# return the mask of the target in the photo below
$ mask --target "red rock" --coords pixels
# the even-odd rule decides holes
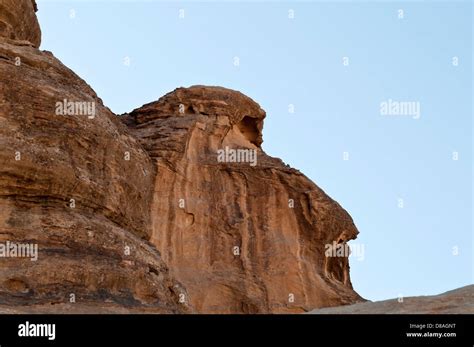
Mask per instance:
[[[37,6],[35,0],[29,0],[25,1],[21,0],[0,0],[0,37],[3,37],[15,40],[28,41],[35,47],[39,47],[41,40],[41,31],[35,13],[37,10]]]
[[[156,163],[156,174],[152,212],[152,243],[156,245],[174,275],[188,290],[190,301],[198,312],[215,313],[253,313],[302,312],[313,308],[353,303],[362,299],[352,289],[347,258],[325,258],[325,245],[334,242],[345,242],[355,238],[358,232],[349,214],[299,171],[289,168],[280,160],[266,155],[261,148],[264,112],[259,105],[241,93],[220,87],[195,86],[190,88],[179,88],[153,103],[147,104],[122,118]],[[217,152],[222,148],[255,150],[258,154],[257,163],[218,163]],[[238,247],[239,256],[234,254],[234,247]]]
[[[89,86],[50,53],[38,50],[40,35],[32,1],[26,0],[0,0],[0,242],[33,243],[39,246],[37,262],[22,258],[0,258],[0,305],[3,312],[12,312],[12,307],[22,306],[31,312],[191,312],[234,313],[303,312],[315,308],[353,303],[362,300],[350,285],[348,258],[327,258],[324,253],[326,244],[348,242],[359,233],[347,212],[300,172],[265,154],[261,148],[264,112],[257,103],[241,93],[224,88],[198,86],[179,89],[120,118],[107,109]],[[250,162],[221,162],[237,154]],[[75,303],[70,302],[71,294],[75,294]]]
[[[68,311],[80,310],[81,305],[95,305],[97,310],[128,307],[148,309],[152,306],[156,312],[187,312],[187,308],[178,302],[180,294],[186,291],[172,278],[156,249],[145,240],[151,235],[150,219],[151,189],[154,181],[155,169],[150,158],[115,115],[110,112],[89,86],[50,53],[41,51],[20,41],[0,37],[0,176],[0,243],[33,243],[39,246],[37,262],[22,258],[0,258],[0,303],[11,305],[30,305],[69,304],[71,293],[75,294],[75,302]],[[30,30],[36,21],[30,0],[14,1],[0,0],[1,9],[8,8],[21,19],[12,22],[15,29],[19,26],[25,29],[16,33],[14,38],[29,39],[38,44],[40,39]],[[57,103],[65,100],[94,104],[94,116],[57,114]],[[48,310],[54,311],[54,306],[47,306]],[[131,156],[129,161],[125,159],[127,153]],[[26,22],[33,17],[33,24]],[[0,18],[6,18],[3,10]]]

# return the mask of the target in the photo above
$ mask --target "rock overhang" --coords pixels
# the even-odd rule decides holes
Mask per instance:
[[[157,101],[145,105],[131,112],[130,115],[133,119],[135,124],[139,125],[153,121],[158,118],[162,118],[198,115],[205,116],[212,118],[226,117],[231,127],[237,130],[249,141],[256,146],[260,147],[263,141],[262,131],[263,129],[263,124],[266,114],[259,104],[241,92],[222,87],[214,86],[195,85],[187,88],[183,87],[178,88],[162,97]]]

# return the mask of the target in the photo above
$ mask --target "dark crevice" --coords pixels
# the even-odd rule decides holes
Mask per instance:
[[[260,131],[258,125],[258,119],[252,117],[246,116],[239,122],[238,127],[240,131],[244,136],[249,141],[257,146],[260,146],[261,142],[261,136]]]

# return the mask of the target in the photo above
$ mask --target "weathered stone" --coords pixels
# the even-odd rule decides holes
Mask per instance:
[[[352,288],[347,257],[325,257],[325,244],[343,244],[357,236],[358,231],[347,212],[300,172],[265,154],[261,148],[264,112],[257,103],[241,93],[224,88],[197,86],[179,89],[120,118],[105,107],[92,89],[50,53],[39,51],[40,35],[32,2],[0,0],[1,18],[0,53],[0,241],[39,245],[37,261],[16,257],[0,258],[0,306],[2,310],[19,305],[34,312],[192,312],[234,313],[303,312],[315,308],[353,303],[362,300]]]
[[[75,295],[76,302],[70,310],[95,303],[98,312],[104,307],[153,307],[156,312],[187,312],[186,306],[179,303],[179,295],[186,292],[170,275],[157,250],[147,240],[151,234],[150,208],[155,171],[152,161],[136,140],[128,134],[125,126],[105,106],[89,86],[48,52],[43,52],[20,41],[0,37],[0,243],[35,244],[39,246],[37,262],[22,258],[0,258],[0,303],[8,305],[36,305],[69,303],[71,294]],[[2,7],[1,18],[6,18],[2,8],[8,7],[13,15],[22,16],[18,21],[11,20],[13,27],[30,28],[24,18],[33,18],[36,24],[35,15],[30,1],[12,1],[0,0]],[[94,105],[94,114],[58,112],[57,105],[65,100]],[[34,38],[27,28],[14,37]]]
[[[0,0],[0,37],[4,37],[12,40],[29,41],[34,47],[39,47],[41,42],[41,31],[35,13],[37,9],[35,0]]]
[[[303,312],[312,308],[346,304],[362,300],[352,289],[347,257],[325,258],[325,245],[333,242],[344,243],[355,238],[358,232],[351,218],[346,211],[299,171],[289,168],[280,160],[266,155],[261,149],[264,112],[257,103],[238,92],[219,87],[194,86],[190,88],[179,88],[158,100],[134,111],[122,118],[154,160],[157,171],[152,209],[152,243],[156,245],[174,275],[188,290],[191,302],[198,312],[224,313]],[[218,161],[218,151],[225,148],[250,150],[257,152],[257,162],[226,163]]]

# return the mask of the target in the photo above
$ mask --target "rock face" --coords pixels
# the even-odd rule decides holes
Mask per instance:
[[[264,112],[257,103],[240,93],[225,88],[197,86],[179,89],[122,117],[114,115],[87,84],[48,52],[38,50],[40,36],[33,0],[0,0],[0,257],[0,310],[12,313],[11,307],[23,306],[25,312],[143,312],[256,313],[303,312],[314,308],[347,304],[363,300],[352,290],[347,257],[325,257],[325,245],[335,242],[341,246],[359,233],[347,212],[300,172],[265,154],[261,148]],[[2,255],[2,244],[34,244],[38,245],[38,260]]]
[[[39,47],[41,40],[41,32],[35,13],[37,6],[35,0],[29,0],[25,1],[21,0],[0,0],[0,37],[4,37],[15,40],[29,41],[34,47]]]
[[[344,306],[319,309],[308,312],[314,314],[474,314],[474,285],[470,285],[437,295],[429,296],[405,297],[401,303],[398,299],[385,300],[377,302],[367,302]]]
[[[188,310],[177,301],[184,289],[168,275],[168,269],[154,247],[146,241],[151,234],[150,208],[155,171],[152,161],[134,138],[128,134],[123,124],[107,109],[89,86],[48,52],[42,52],[26,43],[11,38],[30,39],[39,44],[34,29],[36,21],[31,0],[13,1],[0,0],[1,18],[9,18],[17,13],[18,21],[12,21],[15,35],[0,40],[0,242],[4,244],[38,244],[38,261],[22,258],[0,258],[0,303],[11,305],[37,305],[69,302],[75,299],[72,310],[79,304],[96,303],[98,308],[109,306],[154,307],[157,312],[183,312]],[[65,101],[70,107],[60,108]],[[25,22],[28,18],[35,23]]]
[[[349,265],[346,257],[332,258],[325,257],[325,245],[335,242],[340,244],[355,238],[358,232],[350,216],[333,200],[301,173],[284,165],[282,161],[266,155],[261,149],[264,112],[257,103],[238,92],[218,87],[195,86],[190,88],[179,88],[153,103],[143,106],[122,118],[154,160],[157,173],[154,186],[151,242],[158,248],[173,274],[188,290],[189,300],[198,312],[221,313],[303,312],[312,308],[345,304],[362,300],[352,289],[349,275]],[[248,154],[234,159],[248,159],[243,162],[232,162],[231,152]],[[219,151],[229,154],[219,158]]]

